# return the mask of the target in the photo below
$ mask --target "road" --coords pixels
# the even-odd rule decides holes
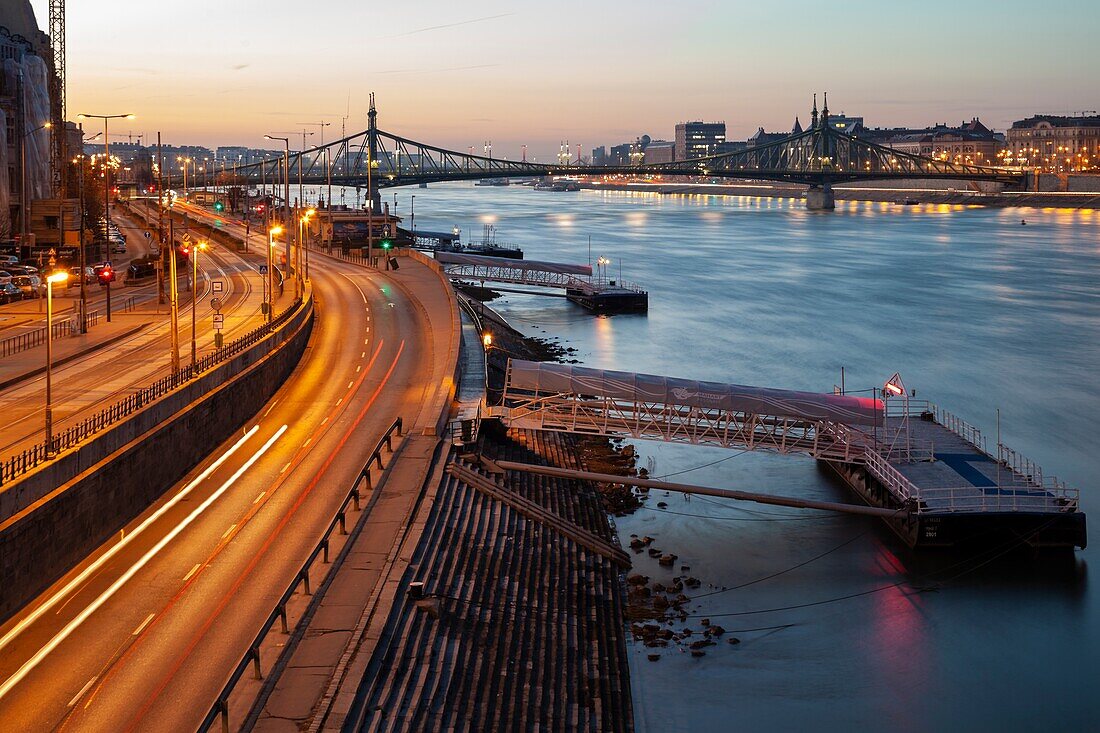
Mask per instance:
[[[166,305],[159,316],[148,308],[114,314],[115,323],[153,324],[108,346],[53,368],[53,409],[56,433],[170,373],[170,330]],[[224,318],[223,335],[227,342],[262,324],[260,307],[263,297],[256,268],[260,258],[212,248],[199,258],[199,297],[196,310],[196,350],[199,357],[214,350],[211,297],[217,295]],[[0,432],[0,458],[6,458],[44,440],[43,408],[46,377],[42,375],[22,381],[0,393],[0,413],[6,417]],[[191,312],[187,280],[180,278],[180,364],[190,362]],[[112,296],[116,305],[130,296],[153,304],[157,296],[155,282],[138,288],[113,287]],[[39,367],[44,360],[42,348],[4,358],[26,367],[20,372]],[[98,284],[88,287],[96,296],[90,307],[105,313]],[[276,301],[276,309],[290,306],[292,295],[286,294]],[[127,240],[144,242],[144,237],[132,232]],[[214,282],[220,282],[221,292],[213,294]],[[37,307],[24,300],[23,310]],[[55,302],[55,318],[63,306]],[[34,327],[41,327],[45,319],[34,321]],[[119,222],[125,232],[128,225]]]
[[[313,337],[299,368],[241,434],[225,443],[124,531],[0,629],[0,716],[9,730],[193,730],[239,658],[329,521],[376,440],[397,415],[412,423],[435,384],[441,357],[433,343],[425,311],[399,283],[349,264],[328,260],[312,269],[319,310]]]

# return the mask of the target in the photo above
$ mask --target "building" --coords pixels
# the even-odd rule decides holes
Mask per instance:
[[[691,121],[677,124],[675,130],[675,143],[674,152],[676,160],[684,160],[716,154],[719,145],[726,141],[726,126],[724,122],[713,122]]]
[[[53,119],[50,89],[55,79],[48,36],[40,31],[30,3],[25,1],[0,4],[0,116],[3,122],[0,126],[0,240],[7,240],[30,228],[29,202],[52,195],[51,156],[51,132],[43,126]]]
[[[778,142],[785,140],[790,137],[790,133],[767,133],[762,126],[753,135],[749,137],[745,144],[745,149],[751,149]]]
[[[655,140],[649,143],[645,148],[643,152],[643,161],[645,164],[668,163],[675,161],[675,143],[671,141]]]
[[[867,131],[865,136],[877,143],[905,153],[961,163],[983,165],[994,165],[998,163],[1001,145],[998,135],[984,125],[976,116],[969,122],[964,122],[954,127],[941,123],[922,129],[899,128],[887,130],[878,129]]]
[[[1041,168],[1054,172],[1063,172],[1096,169],[1100,158],[1100,117],[1094,113],[1086,116],[1037,115],[1027,119],[1014,122],[1006,134],[1005,147],[1003,158],[1005,164],[1010,165]]]
[[[592,149],[591,162],[592,166],[603,166],[608,165],[608,155],[606,146],[600,146]]]

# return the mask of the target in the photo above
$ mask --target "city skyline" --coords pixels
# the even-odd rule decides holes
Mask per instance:
[[[789,129],[796,115],[806,121],[813,91],[829,91],[833,111],[865,116],[868,126],[951,124],[976,116],[998,131],[1035,113],[1073,114],[1096,107],[1088,73],[1100,60],[1088,37],[1100,10],[1074,2],[1056,2],[1046,10],[1056,16],[1060,8],[1083,22],[1030,36],[1026,54],[1011,40],[1022,3],[1002,3],[995,12],[943,2],[927,3],[918,18],[909,9],[856,1],[838,13],[834,7],[780,2],[761,12],[751,4],[691,3],[672,12],[659,3],[555,4],[476,2],[458,8],[435,0],[397,8],[379,7],[367,13],[354,3],[338,0],[313,16],[319,29],[306,35],[299,8],[285,3],[195,3],[185,15],[171,6],[149,6],[132,13],[104,13],[102,7],[72,6],[68,17],[68,109],[70,120],[82,112],[134,112],[139,118],[118,133],[145,134],[148,143],[158,129],[173,144],[264,146],[263,133],[301,129],[301,122],[326,120],[325,140],[337,138],[345,114],[348,135],[366,127],[367,93],[377,93],[381,127],[462,149],[492,140],[495,156],[519,157],[524,144],[532,157],[554,156],[561,139],[584,149],[630,140],[644,133],[671,140],[675,123],[691,119],[725,120],[730,139],[743,139],[762,126],[770,131]],[[40,25],[46,27],[48,3],[32,2]],[[363,46],[351,31],[360,28],[372,42]],[[324,65],[309,49],[325,45]],[[898,44],[914,46],[918,53],[897,54]],[[393,32],[369,34],[370,21]],[[790,20],[764,30],[771,17]],[[650,43],[656,27],[667,41]]]

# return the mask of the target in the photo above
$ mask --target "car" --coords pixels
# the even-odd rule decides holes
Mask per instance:
[[[111,248],[111,252],[114,254],[126,254],[127,251],[125,243],[126,242],[112,241]]]
[[[0,255],[0,267],[8,265],[18,265],[19,261],[17,256],[12,255]]]
[[[0,285],[0,303],[5,304],[21,300],[23,299],[23,293],[19,287],[9,281]]]
[[[68,287],[77,286],[81,283],[80,272],[81,268],[77,266],[68,268],[69,276],[67,283]],[[96,273],[92,267],[85,267],[83,280],[85,284],[91,284],[96,282]]]
[[[115,282],[117,279],[117,272],[110,263],[103,262],[105,263],[99,263],[93,266],[93,270],[96,280],[99,281],[100,274],[105,269],[110,268],[110,281]]]
[[[9,265],[4,267],[4,270],[8,272],[11,276],[37,274],[37,268],[31,266],[21,265]]]
[[[12,274],[5,270],[0,270],[0,284],[10,284],[12,279]]]
[[[18,275],[13,277],[13,284],[19,288],[24,298],[36,298],[42,296],[42,287],[41,282],[36,276],[30,275]]]

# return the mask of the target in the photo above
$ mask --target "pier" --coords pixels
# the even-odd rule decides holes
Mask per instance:
[[[981,431],[930,402],[913,400],[893,382],[894,397],[884,388],[883,398],[806,392],[707,382],[562,365],[512,360],[508,366],[502,403],[488,412],[510,426],[584,434],[615,436],[811,456],[833,469],[865,504],[894,511],[884,521],[912,548],[967,546],[1009,540],[1035,547],[1086,547],[1086,524],[1078,493],[1002,443],[991,453]]]
[[[493,257],[439,251],[434,257],[442,264],[447,275],[454,281],[509,284],[563,290],[568,299],[595,313],[644,312],[648,310],[648,292],[636,285],[600,278],[593,278],[592,266],[531,260],[516,261]]]

